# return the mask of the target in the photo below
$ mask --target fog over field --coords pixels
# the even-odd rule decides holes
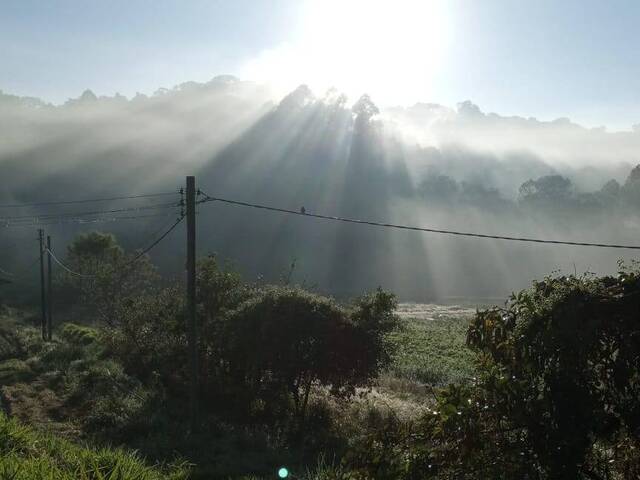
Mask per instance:
[[[564,118],[549,121],[487,113],[470,101],[448,106],[420,103],[410,107],[381,107],[371,97],[349,98],[335,90],[317,93],[302,85],[281,99],[267,86],[223,75],[205,83],[189,82],[151,95],[99,97],[88,91],[62,105],[0,93],[0,204],[113,196],[178,190],[187,174],[196,174],[197,186],[210,195],[316,213],[442,229],[576,241],[640,244],[640,171],[632,171],[640,161],[640,127],[618,132],[584,128]],[[359,226],[207,202],[198,208],[198,252],[215,252],[235,264],[251,278],[277,279],[291,275],[290,280],[341,296],[382,285],[406,300],[439,301],[454,297],[501,297],[552,271],[609,273],[615,271],[617,258],[632,258],[633,251],[515,243]],[[37,253],[32,227],[16,226],[26,220],[6,218],[41,213],[117,209],[118,203],[34,209],[1,209],[3,221],[0,267],[17,269]],[[59,253],[76,233],[96,228],[115,232],[126,247],[133,248],[173,218],[156,217],[128,222],[46,226]],[[184,234],[181,228],[153,252],[154,259],[168,272],[180,273],[184,265]],[[140,199],[140,207],[168,199]]]

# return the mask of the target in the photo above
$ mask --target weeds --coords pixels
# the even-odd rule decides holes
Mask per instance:
[[[23,480],[39,479],[46,480],[154,480],[159,479],[179,480],[188,478],[189,469],[185,463],[177,463],[169,465],[146,466],[140,457],[135,454],[119,449],[90,449],[79,447],[65,440],[41,433],[37,433],[0,414],[0,479]]]

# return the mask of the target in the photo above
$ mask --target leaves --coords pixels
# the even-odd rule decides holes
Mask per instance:
[[[224,321],[222,336],[224,343],[219,346],[218,359],[225,364],[229,377],[251,389],[253,397],[262,395],[265,391],[289,391],[299,415],[303,418],[309,386],[315,384],[330,386],[334,395],[352,394],[356,386],[367,385],[391,360],[391,344],[386,339],[386,335],[398,323],[393,313],[396,304],[393,296],[380,290],[357,301],[350,311],[339,306],[332,299],[309,293],[297,288],[266,288],[237,307]]]

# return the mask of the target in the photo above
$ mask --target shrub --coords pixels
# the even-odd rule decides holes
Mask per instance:
[[[95,342],[98,340],[98,330],[90,327],[70,323],[62,324],[60,331],[60,337],[71,344],[85,346]]]
[[[404,422],[394,418],[383,426],[367,431],[353,443],[345,460],[354,478],[456,479],[517,478],[541,479],[564,478],[578,479],[639,478],[640,472],[640,325],[636,312],[640,311],[640,272],[623,268],[617,277],[550,277],[513,296],[506,306],[478,312],[468,331],[468,343],[479,353],[478,378],[473,382],[448,386],[437,391],[436,404],[426,410],[417,422]]]
[[[0,387],[4,384],[12,384],[28,380],[33,376],[33,372],[27,363],[21,360],[15,358],[2,361],[0,361]]]
[[[573,478],[589,478],[603,475],[608,476],[627,468],[628,456],[619,449],[630,442],[640,448],[640,326],[637,315],[640,310],[640,272],[623,268],[617,277],[557,277],[534,283],[532,288],[513,296],[506,308],[495,308],[478,314],[469,332],[469,344],[485,356],[486,367],[492,373],[484,382],[488,398],[509,420],[511,424],[526,435],[528,447],[539,463],[541,469],[552,477]],[[602,464],[593,460],[594,449],[612,452],[608,460]],[[640,460],[636,453],[634,460],[638,469]]]
[[[225,341],[220,346],[219,354],[229,379],[237,385],[245,385],[253,398],[272,398],[279,392],[287,392],[293,400],[295,416],[303,422],[312,385],[326,385],[337,395],[353,394],[356,386],[368,385],[373,378],[390,363],[392,345],[385,337],[397,324],[397,319],[393,313],[396,305],[394,296],[380,290],[373,294],[362,298],[350,309],[343,309],[331,299],[310,293],[297,288],[280,287],[266,289],[238,307],[225,321],[221,337]]]
[[[13,332],[5,331],[0,331],[0,360],[4,360],[21,356],[22,352],[21,351],[19,342],[16,336]]]
[[[221,268],[215,255],[210,255],[198,262],[197,275],[197,302],[202,325],[208,325],[216,321],[216,317],[234,309],[243,301],[249,298],[255,290],[244,283],[239,273],[231,269],[228,265]]]
[[[90,232],[77,236],[68,248],[66,261],[74,271],[80,272],[82,276],[65,273],[61,276],[57,286],[58,296],[64,305],[78,303],[85,309],[84,315],[93,317],[100,322],[112,326],[118,325],[131,303],[141,296],[154,294],[159,277],[155,268],[146,256],[139,257],[137,253],[127,253],[120,247],[112,234]]]
[[[111,382],[111,387],[106,395],[92,397],[91,401],[85,403],[87,414],[83,419],[84,428],[88,433],[96,434],[112,443],[118,443],[133,439],[138,435],[144,436],[151,426],[154,414],[159,409],[151,407],[154,397],[150,391],[140,386],[136,386],[127,391],[123,391],[120,385],[116,386]]]
[[[179,391],[186,383],[187,347],[183,295],[176,286],[157,290],[154,295],[145,295],[128,300],[122,309],[117,326],[108,327],[103,330],[102,340],[111,354],[123,364],[128,372],[144,381],[160,376],[164,383],[174,385]]]

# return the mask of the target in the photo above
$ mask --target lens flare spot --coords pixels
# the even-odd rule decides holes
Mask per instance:
[[[279,478],[286,478],[289,476],[289,472],[287,468],[283,467],[282,467],[278,470],[278,474]]]

